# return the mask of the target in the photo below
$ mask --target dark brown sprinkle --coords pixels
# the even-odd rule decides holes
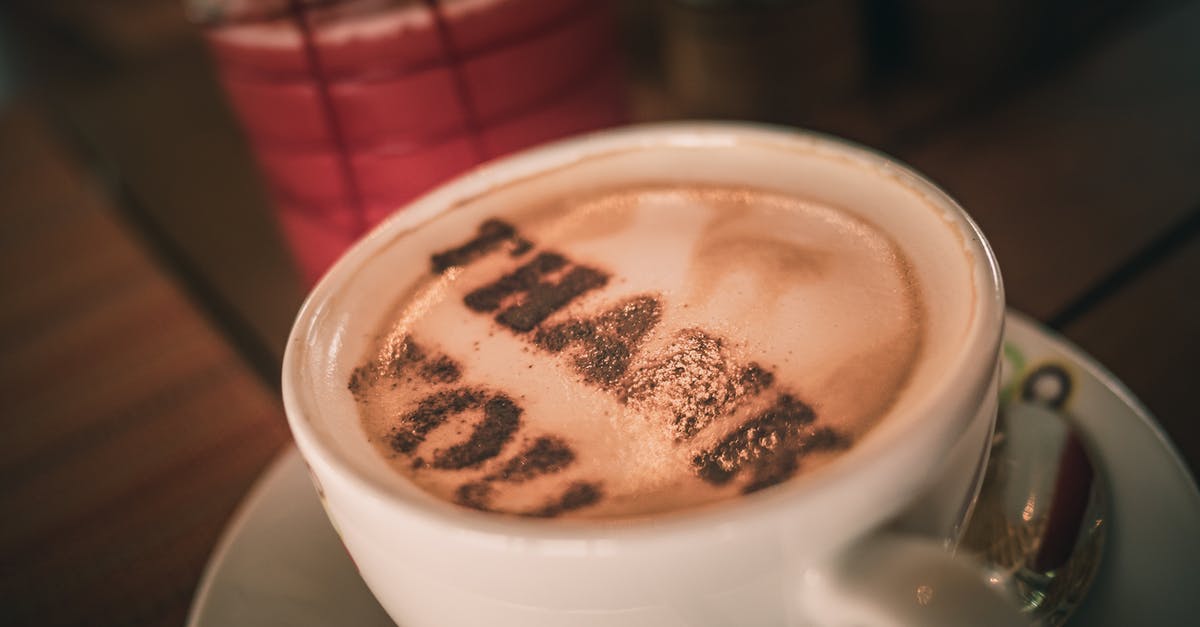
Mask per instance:
[[[418,404],[417,408],[401,417],[400,426],[391,434],[390,443],[393,449],[400,453],[411,453],[425,438],[428,433],[445,422],[449,417],[480,406],[485,396],[480,390],[468,388],[457,388],[451,390],[436,392],[425,397]]]
[[[454,470],[475,466],[499,454],[504,445],[512,438],[519,426],[522,409],[504,394],[496,394],[484,404],[484,419],[478,423],[466,442],[459,443],[443,451],[436,452],[432,463],[434,467],[445,470]]]
[[[521,256],[531,250],[533,246],[532,242],[522,237],[518,236],[512,240],[512,247],[509,254],[513,257]]]
[[[504,241],[518,237],[516,230],[512,225],[497,219],[488,219],[479,225],[475,238],[458,247],[437,253],[431,256],[432,269],[435,274],[440,273],[453,266],[465,265],[491,251]]]
[[[539,509],[526,513],[526,516],[547,518],[556,517],[564,513],[577,510],[596,503],[603,497],[601,486],[595,483],[583,482],[574,482],[568,486],[564,492],[558,499],[548,502]]]
[[[789,443],[776,450],[771,454],[762,456],[753,462],[751,480],[740,489],[742,493],[749,494],[782,482],[794,475],[799,466],[799,460],[802,453]]]
[[[552,352],[559,352],[572,343],[589,340],[599,334],[613,336],[624,340],[631,345],[637,345],[644,337],[661,320],[661,304],[658,297],[653,295],[642,295],[624,301],[591,319],[573,319],[539,331],[535,339],[535,344]]]
[[[637,341],[642,339],[646,334],[656,326],[661,319],[662,307],[659,296],[653,295],[641,295],[625,301],[601,314],[597,322],[601,329],[607,332]]]
[[[402,377],[408,366],[419,362],[425,359],[425,351],[413,341],[410,336],[405,336],[392,356],[383,363],[373,360],[353,370],[348,383],[348,388],[357,398],[367,389],[377,384],[381,376],[396,378]]]
[[[782,482],[794,474],[802,457],[812,452],[847,448],[850,443],[848,438],[832,429],[825,427],[814,429],[807,428],[816,420],[815,412],[808,405],[788,394],[781,394],[772,406],[756,415],[724,438],[713,449],[698,454],[692,462],[700,478],[714,485],[724,485],[736,476],[746,464],[752,465],[752,478],[742,491],[749,493]]]
[[[630,373],[620,383],[619,399],[626,403],[643,403],[671,414],[671,428],[678,440],[690,439],[720,416],[728,414],[742,401],[758,394],[773,381],[773,375],[755,364],[742,368],[731,362],[721,338],[695,328],[682,330],[660,358]]]
[[[387,373],[392,376],[400,376],[408,366],[419,362],[425,359],[426,355],[424,349],[417,344],[410,336],[406,335],[393,355],[385,365]]]
[[[420,457],[415,457],[412,461],[412,469],[419,470],[425,467],[426,463],[424,459]]]
[[[740,380],[748,395],[754,395],[771,386],[774,381],[774,374],[763,368],[755,362],[751,362],[741,373]]]
[[[461,370],[459,365],[455,361],[444,355],[440,355],[429,360],[422,366],[421,373],[422,378],[432,383],[452,383],[458,380],[461,375]]]
[[[827,451],[840,450],[847,448],[851,445],[850,439],[846,436],[829,427],[822,427],[810,432],[804,442],[804,446],[807,452]]]
[[[539,282],[528,290],[523,301],[504,310],[495,318],[498,322],[518,332],[529,332],[551,315],[582,294],[606,285],[610,276],[593,268],[582,266],[575,266],[556,283]]]
[[[571,464],[575,458],[575,454],[566,442],[557,437],[543,436],[538,438],[515,457],[509,460],[500,470],[486,478],[487,481],[497,481],[513,483],[520,483],[538,476],[556,473]]]
[[[556,253],[542,252],[533,259],[493,282],[472,291],[464,297],[464,303],[471,309],[478,312],[490,312],[498,309],[504,299],[515,294],[528,292],[539,283],[543,275],[555,272],[567,264],[566,258]]]
[[[576,354],[575,368],[588,382],[610,387],[624,376],[636,351],[648,333],[661,320],[661,305],[658,298],[652,295],[644,295],[629,299],[591,319],[573,319],[539,330],[534,340],[536,345],[551,352],[560,352],[574,344],[582,344],[583,348]]]
[[[560,352],[576,341],[592,337],[596,332],[596,325],[590,320],[569,320],[547,328],[539,329],[534,339],[535,344],[539,347],[554,353]]]
[[[800,428],[815,421],[815,414],[809,406],[787,394],[781,394],[774,405],[748,420],[724,438],[712,449],[695,456],[693,463],[702,479],[717,485],[725,484],[733,478],[746,462],[754,462],[764,455],[782,448],[791,448],[791,444],[800,437]]]
[[[753,478],[741,491],[747,494],[778,484],[792,477],[796,472],[800,459],[806,455],[815,452],[841,450],[849,447],[850,442],[845,436],[828,427],[821,427],[808,434],[801,443],[800,448],[789,450],[780,454],[765,456],[755,464]]]
[[[460,505],[479,510],[488,511],[493,490],[489,484],[484,482],[471,482],[462,485],[456,490],[455,501]]]
[[[368,388],[377,384],[380,378],[385,376],[395,380],[411,380],[410,367],[420,364],[419,370],[414,373],[430,383],[454,383],[461,377],[461,366],[451,358],[443,354],[428,355],[410,336],[405,336],[401,342],[385,362],[373,360],[353,371],[348,386],[349,390],[358,398]],[[390,388],[397,388],[394,380]]]
[[[621,379],[628,370],[633,354],[627,341],[613,336],[606,335],[594,338],[587,349],[581,351],[574,361],[576,370],[583,376],[586,382],[608,387]]]
[[[365,365],[355,368],[352,372],[348,384],[348,389],[356,398],[376,381],[378,377],[378,366],[372,361]]]

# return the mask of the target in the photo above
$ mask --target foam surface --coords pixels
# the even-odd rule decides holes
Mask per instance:
[[[528,515],[596,517],[642,515],[703,504],[767,487],[818,467],[862,437],[902,395],[920,355],[926,325],[920,287],[899,247],[876,226],[834,208],[775,193],[743,188],[649,185],[632,189],[594,192],[492,214],[493,222],[463,223],[442,251],[433,251],[427,279],[378,297],[397,300],[395,312],[351,381],[365,431],[395,469],[439,497],[477,508]]]

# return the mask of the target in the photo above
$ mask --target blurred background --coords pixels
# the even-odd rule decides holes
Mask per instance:
[[[1200,461],[1195,390],[1200,364],[1200,3],[1193,0],[464,0],[420,1],[216,0],[7,0],[0,10],[0,424],[0,624],[181,624],[207,556],[224,523],[258,472],[289,440],[276,393],[283,342],[306,288],[343,247],[409,198],[475,164],[554,137],[630,122],[703,117],[758,120],[817,129],[870,145],[915,166],[954,195],[978,221],[1001,259],[1010,305],[1069,337],[1113,371],[1155,413],[1194,471]]]

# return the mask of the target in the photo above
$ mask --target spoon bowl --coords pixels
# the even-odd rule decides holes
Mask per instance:
[[[1037,387],[1026,387],[1021,398],[1002,404],[985,478],[969,524],[958,546],[958,552],[974,556],[988,566],[988,581],[1016,599],[1032,624],[1053,627],[1064,624],[1082,601],[1100,566],[1108,525],[1108,492],[1105,479],[1098,471],[1088,445],[1070,415],[1059,410],[1051,400],[1059,395],[1039,399]]]

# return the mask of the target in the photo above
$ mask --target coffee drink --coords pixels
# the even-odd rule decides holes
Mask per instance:
[[[330,520],[370,590],[397,624],[551,627],[585,621],[598,627],[819,623],[892,617],[891,608],[912,599],[893,594],[914,569],[962,584],[961,564],[948,570],[943,549],[959,538],[983,474],[996,420],[1004,298],[998,265],[979,229],[950,197],[906,166],[873,151],[818,134],[740,122],[638,125],[567,139],[481,166],[401,208],[343,255],[310,293],[289,336],[280,383],[288,422]],[[971,591],[970,610],[987,605]]]
[[[428,234],[424,276],[379,297],[395,300],[395,307],[348,381],[365,433],[394,470],[436,497],[481,510],[538,517],[631,517],[694,507],[754,492],[812,472],[852,447],[911,390],[911,375],[921,358],[927,323],[921,285],[911,263],[892,236],[858,213],[793,194],[724,184],[646,182],[561,192],[549,198],[527,195],[508,205],[468,201],[419,228]]]

